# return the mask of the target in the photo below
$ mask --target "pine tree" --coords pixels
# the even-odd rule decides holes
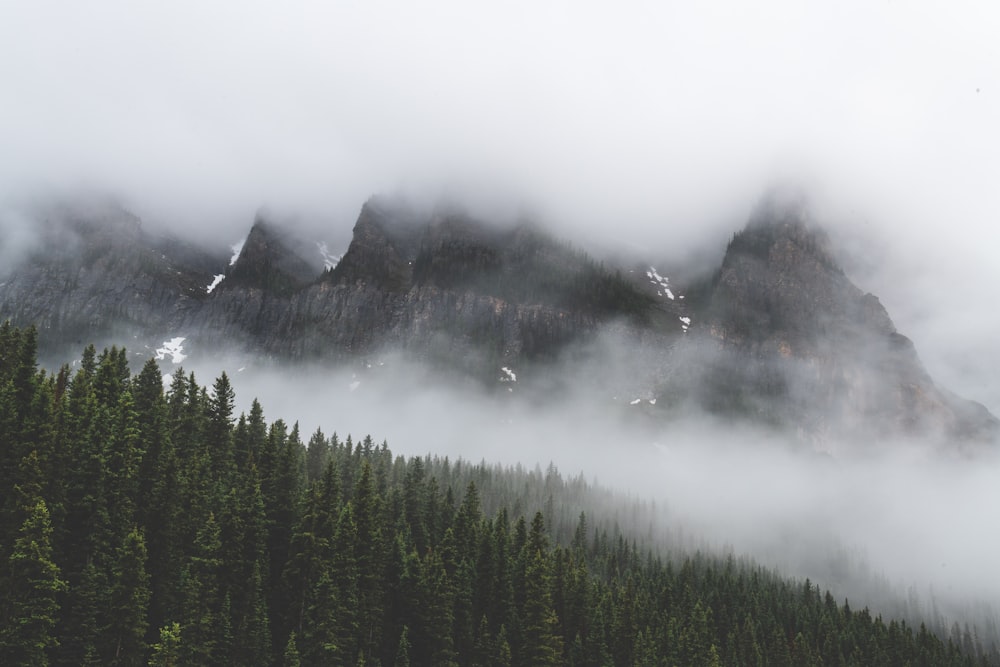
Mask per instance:
[[[453,619],[452,603],[454,594],[441,558],[437,552],[432,551],[421,561],[419,584],[420,597],[424,601],[420,615],[421,623],[421,643],[424,647],[419,653],[414,645],[414,662],[420,656],[419,663],[439,665],[446,667],[457,665],[452,633]]]
[[[542,551],[536,549],[533,553],[529,551],[526,555],[527,562],[525,572],[525,599],[523,615],[523,647],[520,654],[526,663],[534,665],[557,665],[562,663],[562,641],[558,633],[558,620],[552,606],[548,562]]]
[[[110,625],[106,633],[114,643],[114,649],[109,661],[111,665],[136,666],[144,664],[146,647],[144,639],[147,629],[147,610],[150,597],[149,576],[146,570],[147,553],[144,538],[140,531],[133,529],[126,537],[119,550],[115,569],[111,601],[112,607],[109,614]]]
[[[282,664],[283,667],[300,667],[301,664],[299,652],[297,647],[296,636],[293,631],[289,636],[283,655]]]
[[[219,528],[213,515],[209,514],[207,520],[198,530],[193,554],[189,559],[183,574],[184,606],[184,618],[182,624],[182,636],[181,653],[186,664],[212,665],[221,663],[217,646],[224,635],[222,629],[225,622],[222,615],[222,599],[219,580],[222,562],[219,556],[221,546]]]
[[[208,401],[207,409],[208,419],[206,427],[206,435],[205,446],[208,450],[211,464],[212,478],[224,483],[228,483],[235,471],[236,465],[233,437],[233,418],[235,395],[226,372],[222,372],[213,385],[213,392]]]
[[[181,634],[181,627],[179,623],[175,622],[161,628],[159,632],[159,642],[153,645],[151,658],[149,663],[150,667],[178,667],[182,666],[181,649],[182,645]]]
[[[384,551],[381,499],[375,486],[374,475],[370,461],[366,458],[361,465],[361,473],[356,484],[353,504],[357,535],[354,554],[358,569],[358,621],[360,648],[367,656],[376,654],[381,643],[384,587],[383,578],[385,556]]]
[[[5,665],[43,666],[48,664],[48,650],[56,641],[53,631],[57,618],[59,593],[65,589],[65,583],[60,577],[59,568],[52,559],[51,537],[52,531],[45,501],[38,497],[25,499],[21,509],[24,518],[8,558],[0,635],[0,662]]]
[[[313,482],[320,479],[331,455],[330,443],[325,437],[321,429],[317,428],[307,444],[306,463],[306,478],[307,482]]]
[[[393,667],[410,667],[410,657],[409,659],[410,643],[408,637],[408,627],[404,625],[400,636],[397,649],[395,655],[395,659],[393,663]]]

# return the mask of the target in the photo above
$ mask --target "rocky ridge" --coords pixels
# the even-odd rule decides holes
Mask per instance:
[[[65,215],[45,222],[44,242],[29,259],[0,277],[0,318],[38,326],[42,348],[57,358],[87,342],[124,344],[141,356],[171,337],[183,337],[189,350],[214,349],[220,343],[262,362],[358,363],[393,348],[415,359],[495,383],[513,368],[544,368],[536,376],[561,372],[555,361],[611,332],[628,344],[602,363],[609,372],[591,380],[616,397],[640,396],[647,412],[670,415],[694,409],[786,427],[813,439],[939,433],[943,438],[988,439],[997,432],[997,420],[984,408],[937,387],[922,366],[910,340],[898,332],[877,298],[858,289],[837,265],[825,234],[810,223],[802,207],[765,203],[733,238],[714,277],[704,285],[676,286],[651,266],[609,268],[527,222],[501,226],[484,224],[458,211],[441,209],[426,217],[391,201],[374,197],[362,207],[349,248],[332,270],[307,252],[309,244],[259,215],[235,259],[145,232],[139,220],[123,211]]]

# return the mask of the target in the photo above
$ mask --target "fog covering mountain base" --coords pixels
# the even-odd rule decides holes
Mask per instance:
[[[771,194],[755,209],[747,226],[733,235],[718,266],[689,263],[667,268],[650,255],[598,260],[524,217],[500,223],[477,219],[453,204],[421,209],[391,198],[372,198],[362,208],[349,246],[334,266],[322,240],[305,238],[261,212],[231,258],[221,249],[205,249],[144,229],[138,218],[116,207],[51,207],[36,212],[36,244],[0,283],[0,316],[22,326],[38,325],[43,354],[58,349],[70,355],[85,340],[128,345],[137,356],[183,337],[185,355],[213,355],[222,340],[227,354],[243,357],[239,364],[344,364],[363,371],[396,350],[409,360],[501,390],[549,395],[582,382],[605,394],[608,403],[625,402],[655,416],[674,418],[696,411],[778,427],[827,451],[858,437],[922,436],[967,449],[994,438],[999,422],[983,407],[936,386],[923,367],[910,340],[897,331],[878,298],[857,288],[840,268],[827,235],[812,223],[802,200]],[[591,363],[602,370],[585,377],[576,370]]]
[[[450,207],[423,213],[384,199],[363,206],[352,244],[333,271],[307,252],[313,239],[297,239],[293,230],[259,216],[231,266],[231,249],[205,250],[148,229],[121,209],[51,212],[38,227],[35,254],[0,279],[2,317],[39,324],[44,356],[59,365],[60,345],[88,339],[126,345],[137,361],[182,337],[183,365],[205,379],[229,371],[243,400],[259,395],[275,416],[388,438],[396,451],[528,464],[554,462],[635,494],[654,497],[697,543],[749,553],[876,608],[908,596],[918,613],[966,619],[970,600],[997,601],[991,575],[1000,547],[983,533],[1000,476],[988,435],[995,421],[986,410],[937,388],[876,298],[855,287],[840,268],[829,239],[812,225],[803,207],[763,203],[715,266],[678,266],[670,300],[661,293],[673,270],[648,258],[628,258],[609,268],[526,223],[488,225]],[[527,247],[545,259],[557,256],[571,277],[586,271],[627,292],[637,307],[610,311],[573,301],[572,290],[517,294],[517,283],[476,283],[484,267],[503,272],[546,265],[517,255]],[[226,277],[210,292],[206,289],[220,271]],[[346,327],[324,331],[331,321]]]

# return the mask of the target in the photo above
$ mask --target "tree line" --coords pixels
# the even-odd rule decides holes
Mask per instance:
[[[997,654],[850,607],[808,582],[791,581],[744,558],[662,552],[622,528],[618,518],[648,519],[654,510],[640,501],[609,503],[610,493],[579,478],[564,479],[553,466],[532,471],[424,456],[398,457],[383,443],[315,432],[304,438],[296,424],[267,420],[257,400],[247,414],[235,415],[235,392],[224,372],[208,389],[180,369],[165,380],[153,359],[132,375],[124,349],[85,350],[78,364],[52,373],[38,368],[36,331],[0,325],[0,665],[323,665],[504,667],[514,665],[562,665],[568,667],[691,665],[1000,665]]]

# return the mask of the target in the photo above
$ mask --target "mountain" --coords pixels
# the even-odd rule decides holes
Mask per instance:
[[[699,350],[686,358],[699,360],[696,400],[711,412],[747,414],[767,422],[796,425],[801,432],[816,438],[936,434],[949,439],[978,439],[995,433],[999,422],[983,406],[962,399],[936,386],[922,365],[910,339],[899,333],[877,297],[854,286],[835,260],[828,235],[808,222],[807,211],[801,206],[764,201],[744,229],[734,235],[700,305]]]
[[[697,410],[786,428],[815,441],[934,433],[941,438],[975,441],[993,438],[999,422],[984,408],[936,386],[923,367],[910,340],[898,332],[877,298],[855,287],[837,263],[827,235],[810,223],[804,206],[766,199],[743,230],[735,234],[712,278],[684,286],[674,284],[651,265],[607,266],[527,221],[490,225],[452,207],[420,214],[393,200],[375,197],[363,205],[345,255],[333,266],[325,249],[259,214],[234,258],[146,232],[136,217],[114,207],[93,212],[69,209],[45,218],[37,250],[0,280],[0,317],[21,325],[36,324],[43,353],[79,347],[82,341],[125,344],[139,357],[157,350],[179,362],[188,354],[213,351],[224,340],[228,350],[265,362],[368,364],[390,351],[497,386],[516,378],[521,391],[586,383],[622,404],[656,415],[675,415]],[[567,357],[600,370],[585,377],[567,372]]]
[[[37,326],[41,349],[47,359],[64,359],[89,341],[131,344],[140,337],[144,340],[174,329],[190,309],[198,310],[214,268],[223,258],[175,239],[148,235],[138,218],[119,207],[106,205],[78,207],[53,206],[40,212],[33,228],[35,234],[21,262],[0,273],[0,318]]]

